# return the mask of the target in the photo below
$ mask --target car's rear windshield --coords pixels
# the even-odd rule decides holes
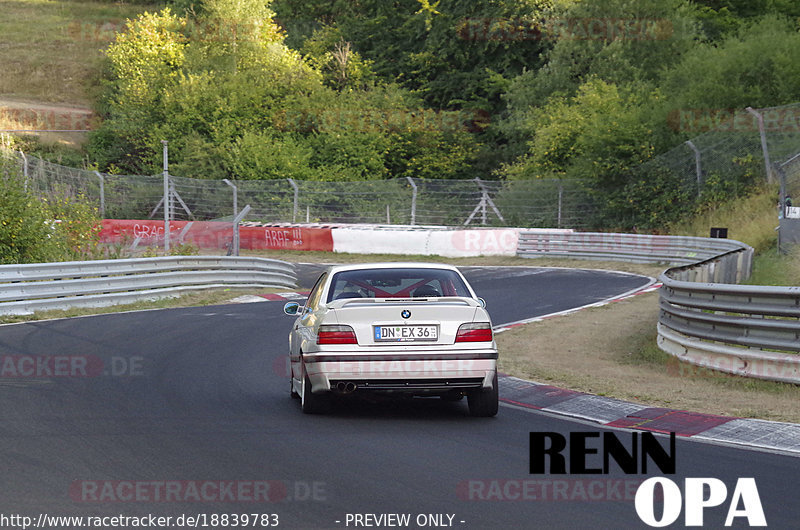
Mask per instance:
[[[344,271],[334,274],[327,299],[328,302],[345,298],[403,298],[452,296],[471,297],[469,290],[459,274],[451,270],[446,269],[412,268],[393,268],[391,269],[371,269]]]

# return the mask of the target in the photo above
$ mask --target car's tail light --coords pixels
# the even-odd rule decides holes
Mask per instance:
[[[352,327],[344,325],[322,325],[319,329],[317,339],[317,344],[357,344],[356,336]]]
[[[456,337],[455,342],[489,342],[493,340],[493,334],[491,324],[487,322],[483,322],[481,323],[470,323],[462,324],[459,328]]]

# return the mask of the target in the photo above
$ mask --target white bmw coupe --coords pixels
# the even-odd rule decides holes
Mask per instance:
[[[304,307],[296,302],[288,302],[283,309],[286,314],[296,316],[289,338],[292,395],[300,399],[303,413],[323,413],[329,411],[333,394],[378,393],[417,396],[438,396],[447,400],[459,400],[466,394],[470,413],[474,416],[495,416],[498,411],[497,351],[493,336],[492,325],[483,300],[478,298],[462,274],[454,266],[422,263],[388,263],[334,266],[321,275],[312,289]]]

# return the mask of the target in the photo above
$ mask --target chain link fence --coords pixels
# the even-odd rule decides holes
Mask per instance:
[[[168,201],[171,220],[198,221],[232,219],[248,204],[251,208],[245,220],[266,223],[357,223],[403,225],[476,226],[507,226],[541,228],[596,228],[594,201],[588,182],[571,179],[495,180],[443,180],[403,178],[352,182],[301,181],[292,179],[235,181],[195,179],[169,175],[169,193],[165,193],[163,176],[118,175],[66,167],[18,152],[8,154],[17,159],[30,188],[39,195],[75,196],[81,193],[96,204],[102,217],[109,219],[164,219],[164,202]],[[718,194],[734,195],[756,182],[781,182],[780,217],[785,218],[792,197],[800,198],[800,104],[760,109],[709,111],[686,111],[673,125],[685,130],[705,132],[631,170],[629,182],[664,180],[678,196],[702,199]],[[800,226],[793,237],[787,235],[793,223],[781,223],[781,239],[800,243]]]
[[[630,180],[662,178],[674,187],[680,187],[684,197],[695,197],[698,202],[736,196],[759,182],[779,183],[781,187],[777,217],[784,220],[787,197],[800,197],[800,103],[757,109],[686,110],[676,114],[671,125],[679,130],[704,132],[643,164],[634,169]],[[791,238],[786,232],[793,224],[781,222],[780,239],[800,243],[800,226]]]
[[[787,161],[800,152],[800,103],[789,105],[759,109],[729,110],[694,110],[684,111],[689,115],[684,117],[679,114],[672,126],[682,130],[705,130],[705,132],[656,157],[636,168],[635,172],[648,174],[658,170],[665,170],[678,176],[699,194],[708,186],[710,178],[723,175],[728,179],[740,176],[747,172],[754,173],[759,179],[773,182],[775,175],[766,169],[769,162]]]
[[[433,180],[406,178],[351,182],[302,181],[293,179],[232,181],[195,179],[169,175],[169,194],[164,193],[164,176],[117,175],[67,167],[18,152],[8,154],[17,159],[30,189],[40,196],[76,196],[81,194],[96,204],[101,216],[108,219],[163,219],[165,195],[168,202],[171,220],[202,221],[232,218],[248,204],[251,208],[245,219],[265,223],[358,223],[404,225],[477,226],[508,226],[554,228],[582,228],[590,223],[591,199],[582,182],[571,180],[493,181],[477,179],[467,180]]]

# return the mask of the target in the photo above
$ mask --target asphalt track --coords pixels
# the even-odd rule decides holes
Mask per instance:
[[[338,406],[330,416],[306,416],[289,396],[285,364],[286,336],[293,320],[281,313],[282,302],[260,303],[149,311],[0,326],[0,368],[0,515],[171,516],[206,514],[279,514],[279,528],[367,528],[346,523],[347,514],[410,514],[413,524],[419,514],[445,514],[441,520],[428,519],[429,527],[446,527],[451,514],[453,528],[644,528],[631,500],[623,501],[625,482],[663,475],[653,465],[647,474],[625,475],[611,462],[610,475],[536,476],[529,474],[529,432],[607,431],[594,426],[504,405],[493,419],[470,418],[465,404],[420,399],[401,403],[356,402]],[[485,298],[496,325],[604,300],[647,283],[642,277],[594,271],[523,268],[465,269],[477,293]],[[732,493],[738,477],[754,477],[768,524],[773,528],[796,528],[800,510],[795,500],[800,458],[699,443],[677,439],[677,471],[669,477],[682,487],[684,477],[720,478]],[[198,498],[187,493],[194,484],[244,484],[244,489],[233,494]],[[269,502],[249,502],[248,481],[269,481]],[[705,526],[721,528],[729,507],[705,510]],[[555,499],[550,486],[521,481],[554,480],[572,500]],[[180,484],[179,498],[165,499],[159,483]],[[302,287],[308,288],[319,267],[300,267]],[[40,359],[39,374],[30,375],[25,359]],[[590,479],[604,482],[586,501]],[[40,360],[48,356],[62,356],[58,366]],[[740,517],[733,526],[746,526]]]

